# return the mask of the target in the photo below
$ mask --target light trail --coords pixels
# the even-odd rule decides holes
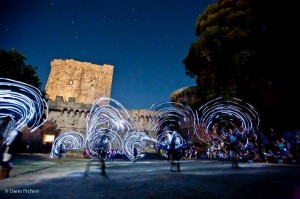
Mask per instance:
[[[127,111],[123,106],[123,105],[116,100],[109,98],[103,98],[103,97],[94,101],[93,105],[89,114],[86,120],[87,124],[87,131],[86,149],[91,158],[94,158],[97,154],[101,138],[105,135],[108,138],[106,148],[107,150],[118,149],[127,151],[129,150],[124,149],[124,141],[130,134],[131,131],[138,128],[135,122],[129,115]]]
[[[62,147],[64,148],[64,152],[68,151],[77,150],[82,150],[85,146],[85,136],[80,133],[72,131],[69,131],[62,134],[55,138],[54,142],[53,142],[51,151],[50,156],[51,158],[55,158],[60,156],[60,148]]]
[[[193,111],[189,106],[179,103],[169,102],[165,102],[167,103],[155,104],[150,108],[150,121],[147,130],[148,131],[156,132],[156,141],[158,146],[165,147],[170,143],[170,133],[174,131],[174,130],[178,131],[181,126],[189,127],[187,134],[190,135],[194,134],[196,130],[196,120],[197,118]],[[184,145],[185,141],[181,135],[176,132],[176,149]]]
[[[226,123],[230,124],[233,128],[238,130],[242,129],[246,131],[251,131],[258,132],[260,119],[259,119],[258,114],[254,108],[249,104],[239,99],[235,98],[231,99],[218,98],[205,104],[199,109],[199,113],[200,117],[197,123],[198,128],[197,135],[200,140],[205,141],[212,141],[213,138],[218,138],[218,135],[212,133],[214,130],[215,126],[222,123]]]
[[[95,101],[87,118],[86,137],[80,139],[84,144],[79,146],[84,148],[89,158],[96,158],[98,154],[97,152],[100,147],[104,147],[108,150],[115,149],[122,150],[130,160],[134,160],[133,149],[135,146],[139,152],[137,158],[142,158],[148,149],[157,147],[167,149],[170,144],[173,135],[176,137],[175,142],[175,148],[178,149],[186,145],[186,140],[190,137],[183,137],[178,130],[183,127],[189,131],[184,135],[192,136],[196,135],[199,140],[207,143],[211,142],[216,138],[221,140],[220,136],[212,133],[214,126],[219,123],[226,122],[236,128],[241,127],[247,130],[258,130],[259,122],[258,114],[251,105],[235,98],[230,100],[221,98],[218,98],[204,105],[198,111],[193,111],[189,106],[178,103],[169,102],[158,104],[154,104],[149,111],[149,122],[145,132],[149,132],[155,137],[151,137],[146,133],[140,130],[136,123],[130,116],[125,108],[116,100],[109,98],[100,98]],[[67,139],[63,136],[56,139]],[[78,143],[70,146],[78,146],[79,142]],[[55,145],[54,149],[58,148]]]
[[[13,129],[19,130],[26,126],[32,131],[33,131],[39,127],[47,120],[48,116],[48,106],[41,93],[37,88],[25,83],[9,79],[4,78],[0,78],[0,118],[10,117],[12,121],[13,125]]]

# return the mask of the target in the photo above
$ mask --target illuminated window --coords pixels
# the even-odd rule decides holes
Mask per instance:
[[[69,84],[72,85],[73,83],[72,79],[70,82],[69,80]]]
[[[49,142],[53,142],[55,137],[54,135],[44,135],[43,137],[43,141],[44,143]]]

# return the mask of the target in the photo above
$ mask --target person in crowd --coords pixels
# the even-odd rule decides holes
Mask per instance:
[[[293,143],[292,152],[294,155],[295,161],[299,163],[300,163],[300,139],[298,135],[295,135],[294,138]]]

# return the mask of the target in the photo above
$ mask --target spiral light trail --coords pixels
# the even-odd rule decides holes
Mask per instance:
[[[239,99],[235,98],[231,99],[218,98],[211,101],[202,106],[199,110],[199,115],[200,115],[199,119],[197,123],[198,128],[197,135],[200,140],[205,141],[211,141],[213,137],[217,136],[212,133],[214,128],[216,124],[219,124],[223,122],[226,122],[236,129],[243,129],[246,131],[252,131],[257,132],[259,127],[259,119],[258,114],[254,108],[249,104]]]
[[[108,139],[107,150],[115,148],[126,151],[123,141],[129,136],[132,131],[133,130],[138,128],[135,122],[129,115],[126,109],[117,101],[113,99],[109,98],[100,98],[95,100],[89,115],[87,118],[87,132],[86,149],[90,155],[90,157],[95,157],[98,148],[100,143],[101,137],[105,135]]]
[[[73,131],[69,131],[62,134],[55,138],[54,143],[53,143],[50,155],[51,158],[55,158],[60,156],[60,149],[61,147],[65,150],[64,151],[78,150],[82,150],[85,146],[85,136],[80,133]]]
[[[148,150],[151,147],[153,147],[153,145],[156,141],[156,139],[152,138],[149,137],[145,132],[133,131],[125,138],[124,143],[124,150],[125,154],[130,160],[134,160],[133,148],[136,147],[136,148],[138,152],[137,159],[144,157],[144,156],[143,152]]]
[[[13,128],[19,130],[26,126],[32,131],[33,131],[44,123],[48,117],[48,107],[46,102],[43,98],[41,92],[36,88],[28,84],[21,82],[9,79],[4,78],[0,78],[0,118],[9,117],[12,119],[14,126]]]
[[[108,150],[113,149],[123,150],[125,155],[131,160],[134,160],[133,151],[133,147],[137,148],[139,158],[143,157],[143,152],[154,146],[158,147],[167,148],[170,144],[173,135],[176,137],[174,147],[178,149],[186,144],[186,135],[191,136],[196,135],[200,141],[207,142],[211,142],[217,135],[211,133],[216,124],[224,122],[230,123],[233,127],[237,128],[241,127],[247,130],[258,130],[259,120],[258,115],[254,108],[249,104],[237,99],[228,99],[218,98],[205,104],[198,110],[194,111],[188,106],[178,103],[167,102],[159,104],[155,104],[150,108],[149,115],[149,122],[146,131],[141,131],[133,119],[129,115],[126,109],[116,100],[109,98],[99,98],[94,102],[90,112],[86,120],[87,124],[86,138],[83,138],[81,134],[74,132],[67,133],[66,135],[57,137],[53,149],[54,157],[58,148],[61,143],[67,143],[66,140],[73,143],[68,145],[68,150],[75,149],[84,148],[88,157],[93,158],[97,157],[97,151],[100,147],[104,147]],[[178,131],[182,127],[188,131],[184,138]],[[144,132],[151,132],[154,137],[149,137],[148,133]]]
[[[175,130],[178,130],[180,126],[188,126],[187,130],[187,134],[190,135],[194,134],[196,130],[196,116],[193,111],[189,106],[180,103],[166,102],[168,103],[154,104],[150,109],[150,121],[148,126],[147,131],[151,131],[156,132],[157,138],[156,136],[157,145],[164,147],[170,142],[169,133]],[[185,145],[185,140],[178,133],[176,141],[177,147],[181,147],[184,143]]]

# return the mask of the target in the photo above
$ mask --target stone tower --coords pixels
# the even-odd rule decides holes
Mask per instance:
[[[113,66],[105,64],[101,65],[92,64],[87,62],[81,62],[70,59],[64,60],[58,59],[54,59],[51,63],[51,69],[47,83],[45,89],[49,100],[55,101],[57,96],[64,98],[62,100],[66,102],[80,103],[87,104],[92,104],[94,100],[100,97],[110,97],[111,93],[112,82],[113,74]]]

